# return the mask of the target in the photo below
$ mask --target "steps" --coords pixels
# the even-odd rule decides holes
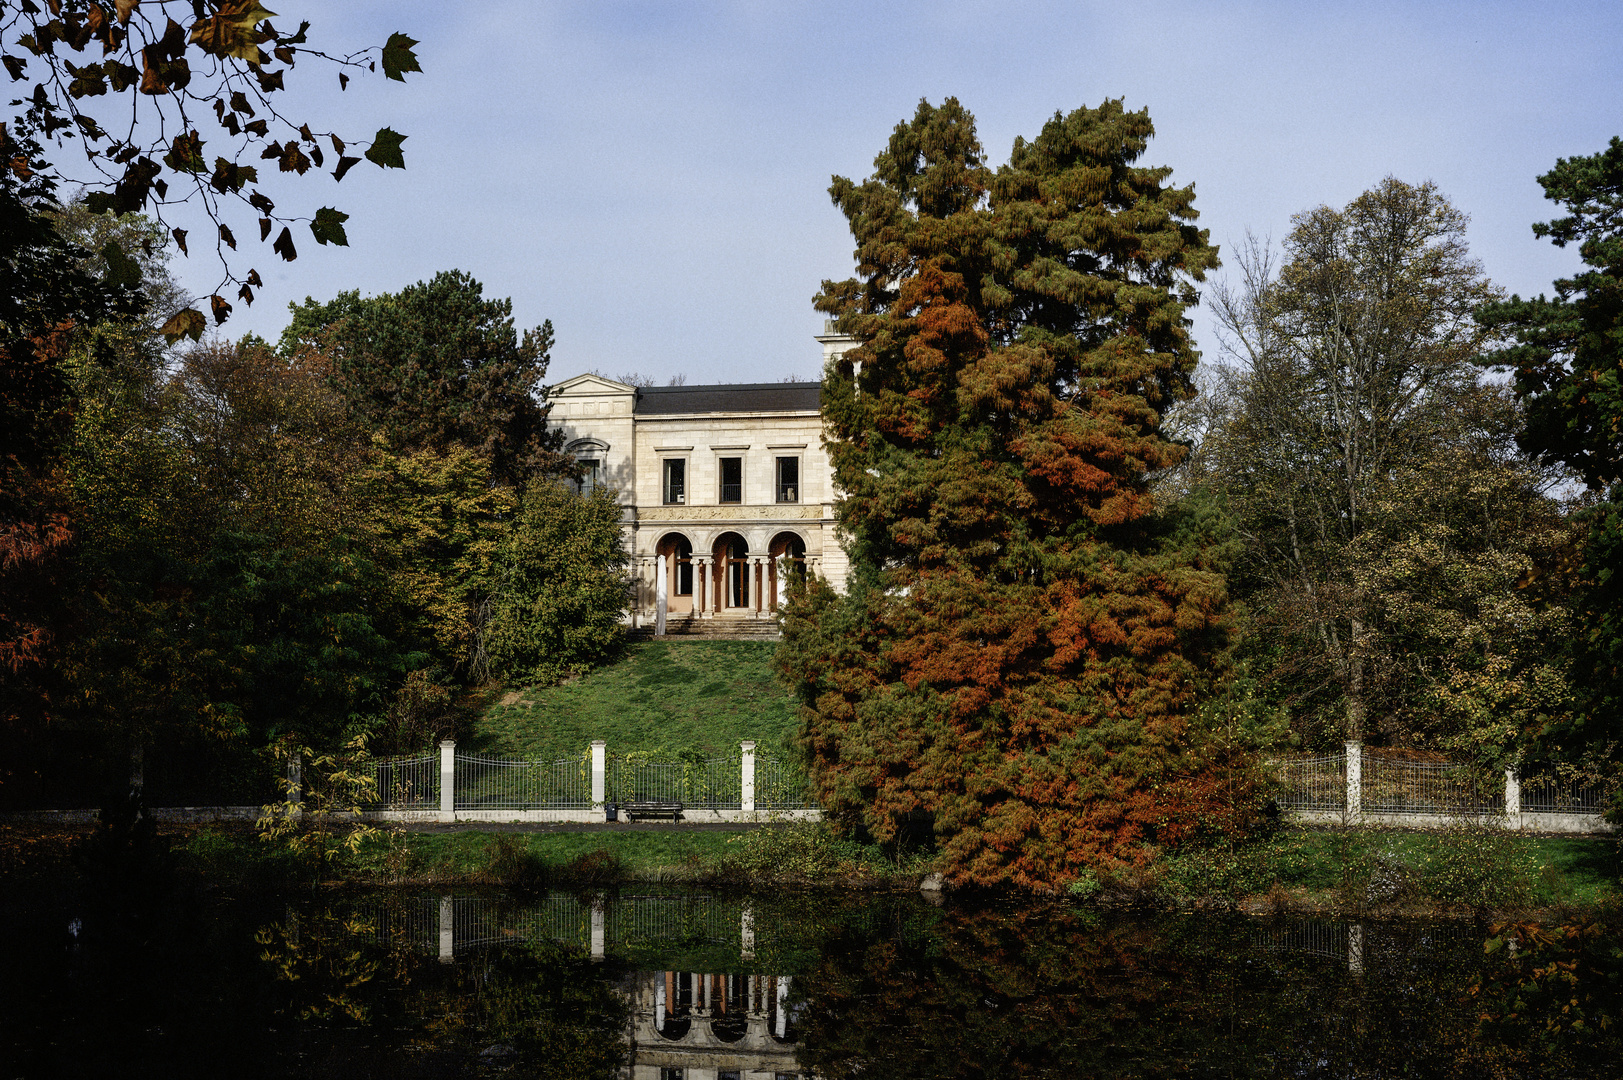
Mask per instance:
[[[758,617],[752,614],[720,614],[707,619],[684,614],[666,619],[666,638],[690,640],[776,640],[781,638],[781,629],[775,617],[764,613]],[[650,640],[655,637],[652,624],[628,631],[628,638],[632,640]]]

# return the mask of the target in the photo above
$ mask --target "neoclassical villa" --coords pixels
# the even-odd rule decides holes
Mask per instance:
[[[551,392],[552,419],[564,432],[566,451],[587,468],[586,485],[608,484],[623,502],[625,537],[638,580],[631,625],[657,629],[742,624],[770,618],[783,595],[787,575],[799,567],[816,572],[843,590],[848,564],[834,534],[832,473],[821,442],[820,383],[760,383],[637,388],[589,373],[558,383]],[[850,337],[829,333],[818,337],[826,362],[856,344]]]

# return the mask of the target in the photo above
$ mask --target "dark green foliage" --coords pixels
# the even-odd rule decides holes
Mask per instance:
[[[285,356],[309,347],[331,359],[334,378],[353,410],[396,449],[443,451],[455,445],[468,448],[487,458],[498,481],[521,486],[534,470],[557,470],[561,463],[554,455],[560,435],[547,431],[543,385],[553,334],[550,321],[518,336],[513,323],[511,299],[485,300],[480,282],[454,269],[394,293],[362,299],[355,290],[322,305],[308,298],[302,306],[290,305],[293,317],[280,342]]]
[[[625,635],[621,619],[628,602],[627,558],[621,534],[621,507],[614,494],[603,487],[583,496],[556,482],[537,482],[528,488],[497,559],[486,643],[493,670],[509,681],[549,684],[569,675],[578,675],[615,654]]]
[[[1604,152],[1561,160],[1539,180],[1548,199],[1564,206],[1569,215],[1533,226],[1535,236],[1549,237],[1559,248],[1576,242],[1585,270],[1554,283],[1555,297],[1524,300],[1519,297],[1482,307],[1477,316],[1485,327],[1514,339],[1514,343],[1486,355],[1483,362],[1509,368],[1526,413],[1526,427],[1518,440],[1525,451],[1569,468],[1605,499],[1582,516],[1587,532],[1580,549],[1575,602],[1585,628],[1573,644],[1574,678],[1584,706],[1574,724],[1549,734],[1593,745],[1619,745],[1623,715],[1623,140],[1613,137]]]

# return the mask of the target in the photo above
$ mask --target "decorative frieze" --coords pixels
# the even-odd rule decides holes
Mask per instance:
[[[680,522],[723,521],[744,524],[759,521],[785,521],[822,520],[827,516],[823,505],[815,504],[805,505],[792,504],[788,505],[748,506],[643,506],[638,508],[637,515],[640,522]]]

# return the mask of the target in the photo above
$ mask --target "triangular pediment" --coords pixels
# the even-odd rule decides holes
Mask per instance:
[[[552,386],[549,396],[552,400],[564,394],[631,394],[635,392],[634,387],[591,373],[585,373],[565,380]]]

